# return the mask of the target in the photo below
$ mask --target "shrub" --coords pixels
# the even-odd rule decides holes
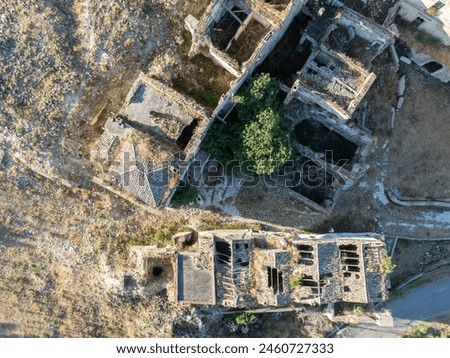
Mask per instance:
[[[445,331],[441,331],[430,326],[424,325],[419,325],[411,334],[406,337],[415,338],[448,338],[448,336],[446,332]]]
[[[392,261],[392,257],[388,256],[381,262],[381,271],[387,274],[389,274],[393,272],[396,267],[396,266]]]
[[[280,166],[289,160],[292,156],[292,150],[289,133],[279,126],[280,118],[280,113],[275,111],[271,108],[267,108],[259,113],[254,121],[250,122],[245,128],[243,134],[244,156],[253,163],[253,169],[257,175],[271,174],[277,171]]]
[[[217,121],[212,124],[207,134],[203,143],[204,148],[224,165],[228,170],[231,167],[226,165],[236,160],[242,159],[242,138],[241,138],[243,127],[242,123],[233,123],[227,124]]]
[[[257,318],[255,314],[247,312],[243,312],[234,316],[234,319],[233,319],[236,324],[242,326],[246,326],[256,321]]]
[[[300,275],[295,275],[297,276],[292,276],[289,281],[290,286],[291,290],[294,290],[300,287],[301,287],[302,280],[302,276]]]
[[[353,308],[353,313],[358,314],[364,313],[363,312],[364,310],[362,306],[360,305],[354,305]]]
[[[251,121],[261,112],[271,107],[275,111],[279,110],[281,104],[278,98],[278,86],[277,81],[268,74],[260,74],[253,77],[249,85],[244,88],[241,93],[235,96],[234,100],[237,104],[237,108],[240,119],[244,121]]]
[[[215,108],[217,105],[220,99],[220,95],[216,93],[214,93],[210,91],[199,91],[193,93],[193,96],[196,101],[201,104],[208,108]]]
[[[197,191],[195,188],[191,187],[187,188],[182,187],[178,187],[171,200],[171,203],[177,205],[186,205],[194,201],[197,195]]]

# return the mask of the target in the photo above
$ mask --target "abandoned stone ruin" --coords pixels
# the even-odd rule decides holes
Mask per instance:
[[[393,14],[398,14],[399,17],[408,23],[413,27],[431,36],[444,46],[450,46],[450,9],[448,1],[420,0],[400,0],[393,8]],[[413,46],[409,52],[399,59],[407,63],[413,62],[418,66],[425,70],[427,73],[445,83],[450,83],[450,59],[442,57],[437,58],[435,53],[431,51],[424,52]],[[393,30],[398,31],[393,23]]]
[[[294,306],[299,304],[322,305],[340,302],[371,303],[383,302],[387,297],[388,279],[382,269],[382,262],[387,256],[383,236],[375,234],[291,234],[246,230],[226,230],[222,231],[191,232],[181,233],[174,236],[174,249],[158,249],[154,247],[133,247],[133,254],[137,263],[136,277],[150,294],[165,292],[169,298],[177,302],[191,304],[216,305],[231,308],[249,308]]]
[[[304,1],[300,0],[267,1],[257,0],[246,1],[238,0],[212,1],[202,18],[198,20],[189,15],[185,22],[193,37],[193,43],[189,55],[192,56],[201,52],[210,57],[231,73],[237,77],[241,77],[247,70],[252,68],[259,59],[267,50],[267,46],[274,46],[274,36],[278,30],[290,22],[297,9],[303,5]]]
[[[284,173],[277,179],[291,197],[318,212],[330,213],[340,192],[355,184],[369,169],[366,159],[374,148],[371,134],[366,125],[366,107],[363,99],[376,78],[372,70],[372,62],[389,47],[393,58],[398,60],[393,44],[398,32],[392,22],[396,15],[408,17],[412,1],[387,2],[376,12],[376,16],[348,1],[322,0],[213,0],[201,18],[197,19],[190,14],[184,21],[193,37],[189,57],[201,53],[229,72],[236,78],[211,115],[192,101],[159,82],[141,74],[131,89],[121,110],[108,120],[93,156],[98,172],[95,182],[130,200],[135,200],[149,208],[163,208],[168,205],[176,187],[186,176],[190,177],[189,168],[194,161],[203,163],[202,168],[214,167],[214,158],[198,149],[210,124],[215,120],[227,123],[238,116],[233,97],[253,74],[268,73],[278,80],[280,93],[284,107],[282,125],[290,130],[295,155],[292,165],[283,168]],[[214,206],[214,197],[200,188],[197,203]],[[219,189],[228,195],[236,195],[240,186],[238,177],[231,186]],[[222,181],[227,185],[230,181],[226,178]]]
[[[133,85],[126,98],[122,109],[114,116],[108,119],[104,127],[104,132],[98,141],[96,148],[92,156],[98,169],[97,183],[131,200],[137,199],[150,207],[163,207],[167,205],[177,186],[180,179],[185,173],[190,162],[196,155],[203,135],[209,122],[207,114],[195,103],[157,81],[141,74]]]
[[[284,97],[284,126],[291,130],[296,157],[292,169],[285,169],[286,175],[279,179],[287,184],[290,195],[317,211],[327,213],[332,210],[338,194],[343,188],[353,185],[367,170],[364,160],[372,149],[372,140],[364,122],[358,124],[350,119],[377,76],[371,72],[372,61],[394,42],[393,32],[359,14],[336,1],[284,1],[282,6],[273,7],[272,2],[221,0],[212,2],[202,19],[197,20],[190,16],[186,19],[186,26],[191,31],[193,39],[190,56],[200,52],[209,57],[237,77],[234,86],[222,99],[212,118],[226,122],[237,114],[232,97],[253,73],[268,73],[279,80],[280,90]],[[256,26],[260,31],[253,30]]]

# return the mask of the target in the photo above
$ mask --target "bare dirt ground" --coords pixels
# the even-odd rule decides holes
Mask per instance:
[[[50,1],[0,0],[0,257],[0,336],[53,337],[111,337],[214,336],[217,316],[213,310],[170,304],[165,298],[134,295],[123,291],[123,274],[132,268],[127,256],[130,243],[138,237],[145,237],[173,221],[194,228],[234,222],[216,213],[191,209],[169,210],[158,216],[153,216],[92,185],[89,152],[90,147],[100,133],[102,121],[119,108],[130,85],[141,71],[148,71],[159,79],[192,96],[211,109],[233,78],[200,56],[188,61],[186,54],[191,41],[182,21],[189,12],[200,18],[207,4],[199,1],[130,0],[114,1],[98,0]],[[327,218],[313,212],[274,189],[257,187],[242,191],[236,202],[242,215],[287,226],[340,231],[402,231],[403,226],[419,234],[442,235],[448,232],[448,224],[437,225],[434,216],[417,220],[418,210],[387,206],[380,198],[380,181],[388,167],[391,173],[413,158],[405,151],[409,148],[419,155],[421,148],[437,161],[428,171],[438,170],[442,178],[427,184],[429,189],[440,184],[446,175],[445,148],[437,146],[434,152],[413,144],[421,142],[420,130],[424,130],[427,145],[433,145],[432,126],[441,134],[435,140],[445,144],[444,117],[424,123],[423,117],[429,113],[421,108],[429,107],[424,99],[421,107],[413,105],[424,95],[444,99],[447,94],[416,72],[406,73],[415,91],[407,91],[405,118],[398,121],[399,147],[394,147],[393,159],[383,160],[389,146],[383,146],[390,133],[387,126],[388,111],[394,101],[395,76],[381,65],[377,70],[379,78],[369,93],[371,105],[368,121],[377,142],[367,179],[343,194],[331,216]],[[273,315],[258,318],[257,327],[264,327],[266,336],[287,336],[318,335],[328,327],[314,316],[289,317],[289,328],[281,331]],[[420,188],[422,178],[434,179],[427,171],[426,176],[410,183]],[[56,180],[48,180],[30,171],[28,166]],[[438,102],[432,110],[435,114],[446,109]],[[416,162],[404,172],[411,176]],[[414,121],[425,128],[414,131]],[[74,185],[71,189],[58,183],[62,181]],[[97,125],[89,124],[100,113]],[[395,129],[392,140],[398,135]]]
[[[427,272],[435,269],[445,264],[450,264],[450,242],[446,241],[427,241],[423,242],[403,240],[399,239],[393,257],[393,261],[397,266],[391,276],[391,283],[393,288],[409,278],[421,272]],[[448,271],[444,272],[448,275]]]
[[[236,199],[236,206],[241,216],[264,221],[275,224],[289,227],[306,228],[310,227],[317,223],[322,221],[325,215],[312,210],[303,204],[295,200],[288,195],[286,188],[274,187],[268,186],[262,182],[255,186],[241,188]]]
[[[267,337],[267,332],[271,332],[271,337],[276,338],[302,338],[306,337],[321,338],[327,333],[332,331],[334,326],[332,322],[327,318],[313,309],[305,309],[305,311],[254,314],[254,320],[246,325],[240,325],[235,322],[233,315],[226,315],[210,326],[209,331],[214,337],[262,338]]]
[[[166,228],[169,223],[174,223],[195,229],[237,224],[231,220],[209,211],[189,210],[182,209],[165,211],[159,216],[151,215],[98,188],[93,191],[85,189],[67,189],[35,175],[12,161],[7,161],[6,167],[1,172],[0,196],[5,199],[0,204],[0,250],[1,254],[0,283],[0,336],[53,337],[159,337],[208,335],[208,327],[215,319],[212,310],[200,310],[191,307],[170,303],[164,295],[151,297],[143,294],[125,292],[124,287],[124,274],[134,269],[134,262],[128,259],[130,245],[137,240],[143,240],[156,230]],[[159,244],[171,244],[168,240]]]
[[[450,147],[446,141],[450,136],[450,95],[448,90],[443,87],[439,81],[427,75],[418,72],[404,65],[401,71],[405,73],[407,81],[404,106],[397,116],[396,127],[391,137],[390,154],[390,163],[387,176],[387,185],[391,187],[396,186],[403,195],[426,197],[437,199],[450,197]]]

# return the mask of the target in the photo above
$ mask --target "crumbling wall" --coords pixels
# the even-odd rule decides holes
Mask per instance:
[[[255,282],[255,294],[257,302],[261,305],[269,305],[276,306],[289,303],[288,291],[289,279],[289,271],[288,264],[290,256],[288,251],[280,250],[261,249],[257,248],[255,251],[255,264],[254,268]]]
[[[175,279],[175,253],[173,250],[164,248],[160,249],[153,246],[133,246],[130,251],[130,257],[134,265],[134,270],[128,273],[127,277],[131,277],[137,286],[133,288],[144,292],[149,295],[165,294],[170,301],[175,300],[175,289],[174,285]]]
[[[269,32],[259,45],[250,59],[246,62],[246,66],[239,72],[236,71],[234,66],[229,63],[226,59],[219,59],[220,55],[216,50],[215,54],[215,60],[228,71],[239,78],[226,95],[222,97],[212,116],[214,118],[226,108],[230,107],[233,97],[252,74],[257,66],[259,66],[273,49],[281,38],[293,19],[300,11],[306,2],[306,0],[292,0],[285,11],[285,15],[279,25],[273,24],[273,30]],[[204,35],[207,29],[211,24],[213,20],[209,18],[210,14],[214,11],[214,6],[220,6],[220,1],[215,1],[209,7],[205,14],[202,18],[193,36],[193,43],[189,55],[192,56],[199,52],[201,47],[210,47]],[[257,11],[264,17],[264,11]]]
[[[401,0],[398,14],[405,20],[412,23],[418,18],[424,19],[417,27],[421,30],[437,38],[446,46],[450,46],[450,25],[449,20],[450,8],[448,5],[440,9],[441,15],[435,16],[429,14],[425,12],[427,8],[432,6],[436,1],[424,0]]]
[[[360,37],[370,42],[379,44],[378,50],[375,57],[382,53],[389,45],[394,43],[394,37],[392,33],[388,30],[369,20],[350,9],[346,8],[341,15],[337,20],[336,24],[342,25],[346,27],[351,27],[354,32],[356,36]]]

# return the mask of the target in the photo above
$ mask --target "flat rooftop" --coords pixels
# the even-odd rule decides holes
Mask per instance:
[[[196,304],[215,304],[215,278],[213,266],[209,267],[206,265],[201,265],[201,253],[182,252],[177,254],[176,260],[177,270],[176,300],[180,302]]]
[[[119,114],[125,117],[133,125],[145,130],[164,136],[176,141],[182,133],[184,128],[191,124],[194,119],[183,105],[177,99],[178,96],[167,88],[163,88],[153,81],[143,76],[141,76],[133,86],[128,95],[125,104]]]

